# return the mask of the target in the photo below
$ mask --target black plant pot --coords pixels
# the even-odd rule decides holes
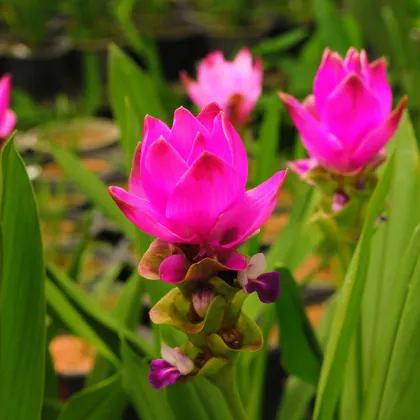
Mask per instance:
[[[37,100],[53,99],[58,93],[67,92],[71,87],[71,70],[68,66],[68,62],[71,51],[70,44],[63,42],[58,42],[50,47],[46,47],[41,50],[33,51],[22,45],[13,46],[3,53],[4,65],[4,72],[11,73],[13,78],[13,86],[24,91]]]

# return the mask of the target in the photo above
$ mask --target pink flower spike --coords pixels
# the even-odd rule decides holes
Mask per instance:
[[[128,219],[146,233],[175,246],[177,255],[187,244],[190,251],[188,255],[189,263],[200,264],[201,260],[192,260],[197,256],[207,259],[213,259],[218,267],[226,270],[241,271],[246,265],[246,259],[234,250],[258,231],[274,209],[286,172],[281,171],[259,186],[247,192],[248,160],[245,148],[239,135],[217,104],[211,103],[196,117],[182,107],[175,111],[174,123],[171,129],[162,122],[150,116],[146,116],[142,143],[137,145],[130,174],[128,191],[116,186],[110,186],[109,192],[116,203]],[[165,254],[166,259],[161,265],[163,280],[172,283],[181,281],[185,272],[185,261],[181,261],[179,256]],[[141,269],[147,276],[157,278],[156,262],[159,258],[149,254]],[[193,277],[209,264],[205,262],[191,271]]]
[[[0,79],[0,147],[1,145],[1,140],[7,138],[12,132],[16,124],[16,116],[13,111],[9,109],[11,92],[11,75],[7,74]]]
[[[229,119],[233,124],[241,125],[245,124],[257,101],[262,92],[262,81],[263,73],[261,60],[257,58],[254,62],[251,52],[247,49],[241,49],[233,61],[227,61],[220,51],[213,52],[203,59],[198,66],[197,77],[197,81],[191,80],[185,72],[180,72],[180,78],[185,87],[190,98],[200,109],[204,109],[210,103],[216,102],[227,115]]]
[[[313,92],[302,105],[294,98],[283,93],[279,94],[290,116],[301,136],[303,144],[311,158],[326,169],[337,174],[354,175],[366,168],[371,171],[375,166],[374,162],[378,162],[377,156],[395,132],[406,104],[405,98],[391,113],[392,93],[386,74],[386,63],[383,58],[369,64],[365,50],[359,52],[351,47],[344,60],[338,54],[326,49],[314,81]],[[305,172],[305,168],[294,165],[292,169],[300,175]]]

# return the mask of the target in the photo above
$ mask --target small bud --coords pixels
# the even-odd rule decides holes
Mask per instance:
[[[341,192],[336,192],[333,197],[332,208],[333,213],[336,213],[342,210],[343,208],[349,200],[349,198],[345,193]]]
[[[214,299],[215,295],[214,291],[210,288],[205,288],[203,289],[197,290],[192,293],[192,301],[194,309],[201,318],[205,318],[209,306],[212,300]]]

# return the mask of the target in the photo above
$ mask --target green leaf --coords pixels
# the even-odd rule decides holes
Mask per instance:
[[[112,311],[112,316],[128,328],[133,331],[137,328],[139,321],[142,304],[143,290],[143,282],[145,281],[135,270],[126,283],[119,299]]]
[[[2,418],[17,420],[40,419],[44,393],[45,346],[46,342],[44,282],[45,277],[41,236],[37,208],[33,190],[26,169],[11,140],[5,145],[1,155],[1,198],[0,277],[0,409]]]
[[[196,420],[213,420],[206,411],[198,393],[196,388],[197,386],[194,381],[182,384],[175,384],[168,387],[164,390],[166,399],[170,406],[174,415],[175,419],[185,419],[190,418]]]
[[[262,123],[259,135],[259,143],[257,165],[257,172],[255,182],[255,184],[259,184],[271,177],[274,173],[276,168],[276,160],[278,155],[279,141],[279,134],[281,115],[281,108],[279,105],[278,93],[273,93],[267,99],[263,123]]]
[[[301,26],[296,28],[278,36],[267,39],[263,41],[257,46],[252,50],[254,55],[263,55],[272,53],[279,54],[285,52],[291,48],[298,43],[304,40],[308,35],[308,30],[305,26]]]
[[[72,260],[68,272],[69,277],[76,281],[78,280],[80,274],[82,263],[83,257],[87,248],[89,242],[90,236],[90,231],[92,224],[92,218],[93,212],[89,211],[84,217],[83,223],[82,234],[79,242],[75,251],[72,256]]]
[[[282,267],[277,270],[279,272],[281,281],[281,294],[276,303],[277,318],[280,330],[280,344],[282,363],[285,369],[290,373],[316,386],[318,382],[322,361],[322,353],[316,337],[309,321],[300,295],[299,288],[291,274],[287,268]]]
[[[312,252],[318,244],[320,240],[320,234],[316,227],[307,223],[310,215],[312,214],[316,200],[313,188],[305,185],[301,193],[296,200],[289,218],[288,224],[279,235],[275,241],[271,246],[267,254],[267,271],[273,271],[276,265],[285,265],[292,270],[296,269],[303,262],[304,258]],[[265,305],[260,302],[256,294],[251,294],[244,303],[244,310],[251,318],[255,319],[264,309]]]
[[[388,198],[387,221],[379,226],[371,244],[372,254],[363,304],[362,319],[362,354],[364,387],[367,391],[365,412],[373,417],[377,416],[389,359],[393,346],[393,339],[401,313],[401,307],[406,291],[408,278],[401,278],[402,260],[407,250],[413,230],[420,221],[420,170],[419,155],[413,130],[406,114],[391,145],[394,150],[395,156],[395,169],[391,187]],[[378,355],[378,345],[381,351]]]
[[[51,144],[51,152],[57,162],[62,168],[67,176],[73,181],[82,192],[86,194],[91,201],[102,211],[104,215],[114,221],[129,239],[136,241],[136,235],[135,228],[132,224],[119,209],[109,194],[105,185],[96,175],[85,169],[78,158],[73,154],[65,150]]]
[[[96,52],[84,52],[83,55],[84,83],[83,105],[84,115],[95,115],[101,103],[101,82],[100,63],[98,53]]]
[[[147,360],[136,353],[127,343],[123,341],[121,350],[124,368],[123,373],[123,380],[124,388],[130,396],[133,402],[139,417],[144,420],[169,420],[174,419],[169,406],[165,399],[162,398],[162,391],[154,390],[148,380],[148,374],[150,370],[149,364]]]
[[[159,92],[152,78],[142,70],[126,55],[115,45],[109,46],[109,62],[108,62],[110,78],[109,83],[109,95],[114,117],[116,118],[122,133],[122,145],[130,162],[136,144],[142,139],[140,135],[135,142],[135,136],[143,131],[143,119],[148,114],[156,118],[165,120],[166,116],[159,97]]]
[[[300,378],[294,376],[289,378],[285,390],[285,394],[283,398],[281,408],[278,414],[278,420],[288,419],[289,420],[305,420],[308,418],[309,402],[313,397],[315,393],[315,387],[309,383],[300,379]]]
[[[127,397],[123,389],[122,384],[121,374],[117,374],[112,377],[102,382],[84,390],[70,398],[63,408],[57,420],[115,420],[120,418],[127,402]]]
[[[408,413],[413,408],[412,414],[400,418],[409,418],[414,416],[417,411],[418,394],[410,393],[401,375],[394,379],[391,368],[399,368],[401,373],[407,368],[400,366],[403,364],[408,367],[406,374],[415,371],[413,367],[416,363],[418,356],[411,340],[415,340],[415,334],[410,330],[406,332],[404,322],[404,313],[410,305],[411,293],[417,293],[411,289],[416,288],[420,272],[420,225],[415,231],[407,249],[406,255],[401,261],[398,274],[395,279],[395,288],[392,298],[391,305],[388,309],[388,314],[383,314],[386,327],[382,332],[377,347],[381,350],[376,352],[376,358],[372,360],[373,367],[366,395],[366,401],[363,413],[363,419],[378,418],[390,418],[387,414],[403,408],[398,404],[401,399],[405,402],[404,409]],[[407,341],[407,346],[412,349],[411,355],[409,350],[398,349],[398,338]],[[413,318],[413,322],[419,324],[420,314],[410,313]],[[402,351],[404,359],[400,359],[397,351]],[[390,387],[393,395],[386,395],[390,393]],[[407,338],[405,334],[411,334]]]
[[[48,268],[49,277],[77,310],[83,318],[87,320],[91,326],[103,340],[116,356],[120,351],[122,337],[129,341],[139,352],[146,355],[150,355],[150,348],[148,344],[118,321],[100,308],[72,281],[65,274],[55,267],[50,264]],[[65,319],[61,321],[65,322]]]
[[[413,419],[418,417],[418,391],[420,384],[420,378],[418,374],[420,367],[420,363],[418,355],[418,349],[420,345],[420,307],[418,303],[420,298],[420,227],[418,227],[414,235],[411,247],[406,260],[404,261],[407,265],[399,280],[405,280],[407,294],[402,308],[396,333],[393,337],[393,347],[387,370],[378,418],[382,420],[390,420],[398,418],[405,419]]]
[[[343,24],[341,17],[337,9],[336,3],[332,0],[314,0],[312,3],[313,7],[313,11],[320,36],[325,47],[329,47],[331,50],[339,52],[341,54],[345,54],[350,45],[346,28]]]
[[[58,287],[48,278],[45,285],[49,313],[56,319],[57,319],[73,333],[81,337],[91,344],[94,345],[97,351],[115,365],[118,365],[118,360],[111,350],[107,345],[83,317],[72,305],[70,302]]]
[[[227,405],[224,397],[218,388],[212,383],[204,377],[198,377],[194,379],[194,385],[197,393],[205,409],[209,416],[209,419],[213,419],[234,420],[231,414]]]
[[[278,415],[278,420],[288,419],[289,420],[306,420],[308,417],[308,407],[311,400],[315,395],[316,388],[307,382],[293,376],[288,379],[285,389],[285,392]],[[325,348],[329,336],[338,298],[339,291],[329,301],[316,333],[319,341],[323,349]]]
[[[337,308],[321,372],[315,408],[314,415],[314,420],[329,420],[333,417],[341,388],[345,371],[343,367],[348,356],[352,339],[358,322],[367,275],[370,252],[370,246],[375,222],[383,208],[384,202],[389,190],[394,168],[395,155],[393,155],[388,161],[383,175],[375,190],[369,203],[362,234],[349,266],[340,295],[340,304]]]
[[[247,370],[247,384],[248,386],[241,394],[242,399],[245,403],[247,413],[251,419],[260,419],[262,415],[264,398],[263,399],[265,388],[265,377],[267,365],[268,354],[270,350],[269,336],[273,326],[275,314],[274,315],[275,309],[274,305],[268,305],[267,309],[263,314],[261,324],[261,328],[264,339],[264,344],[262,349],[255,353],[242,353],[239,361],[244,359],[248,361],[247,366],[239,365],[236,370],[240,370],[242,366]],[[237,383],[239,387],[242,385],[238,381],[238,371],[237,374]],[[239,378],[243,377],[243,372],[240,372]]]

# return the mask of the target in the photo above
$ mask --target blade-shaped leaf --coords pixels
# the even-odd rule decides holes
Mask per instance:
[[[310,401],[314,398],[316,390],[314,386],[294,376],[289,378],[286,385],[285,392],[278,415],[278,420],[288,419],[289,420],[306,420],[308,417],[308,408]],[[337,302],[337,293],[330,300],[319,325],[316,332],[319,342],[324,350],[329,336]]]
[[[45,285],[46,289],[46,296],[49,312],[53,318],[59,320],[64,325],[74,334],[81,337],[91,344],[94,345],[97,351],[115,365],[118,365],[118,360],[111,350],[101,338],[77,310],[73,307],[71,303],[57,286],[48,278]]]
[[[379,226],[372,242],[372,254],[365,293],[363,300],[362,325],[362,354],[364,387],[367,391],[365,408],[366,418],[377,417],[385,376],[387,375],[389,358],[392,350],[396,327],[399,321],[402,303],[406,292],[408,277],[401,278],[402,264],[403,257],[407,250],[413,230],[420,221],[420,168],[419,155],[415,137],[408,116],[404,116],[391,147],[395,150],[395,169],[388,200],[387,221]],[[378,345],[381,351],[378,355]]]
[[[2,418],[15,420],[40,419],[44,393],[45,346],[46,341],[44,281],[45,277],[41,236],[37,208],[33,190],[23,162],[15,149],[12,139],[5,145],[1,155],[1,203],[0,272],[0,408]]]
[[[281,281],[281,294],[276,303],[277,318],[280,330],[280,344],[282,363],[285,369],[291,374],[305,380],[315,386],[317,385],[322,361],[322,353],[316,337],[309,321],[300,295],[299,288],[290,272],[287,268],[282,267],[277,270],[279,272]]]
[[[341,388],[344,375],[343,367],[348,356],[351,343],[358,321],[367,274],[370,254],[370,245],[375,222],[383,208],[385,199],[389,190],[394,169],[394,154],[388,161],[384,173],[375,190],[369,203],[362,234],[349,266],[340,295],[340,303],[337,307],[335,318],[332,326],[330,338],[326,350],[320,378],[314,414],[314,420],[330,420],[333,416]]]
[[[380,408],[377,418],[381,420],[390,420],[398,418],[405,419],[414,419],[418,417],[418,391],[420,384],[420,378],[418,374],[420,367],[420,363],[418,355],[418,349],[420,345],[420,307],[418,303],[420,298],[420,227],[415,234],[407,263],[409,272],[405,273],[411,278],[407,284],[407,295],[402,309],[398,327],[394,340],[391,357],[389,361]]]
[[[104,341],[114,354],[119,355],[121,336],[127,340],[137,349],[143,354],[147,355],[151,354],[149,345],[138,337],[121,323],[98,307],[81,289],[62,272],[54,266],[48,265],[48,273],[50,278],[82,316],[88,321],[90,325]]]
[[[112,377],[102,382],[84,390],[70,398],[63,408],[57,420],[80,420],[84,419],[95,420],[115,420],[120,418],[127,402],[127,397],[123,389],[121,374],[117,374]]]
[[[110,196],[104,183],[94,174],[84,168],[80,161],[75,155],[56,146],[51,145],[51,152],[57,162],[62,168],[67,176],[74,182],[81,191],[85,193],[92,202],[109,218],[115,222],[129,239],[136,240],[135,228],[129,220],[124,215],[117,206]]]
[[[138,414],[143,420],[169,420],[174,419],[169,406],[166,401],[162,397],[162,391],[158,391],[152,388],[148,380],[149,364],[147,360],[141,357],[125,342],[123,342],[121,351],[124,365],[123,378],[124,388],[131,397]]]

